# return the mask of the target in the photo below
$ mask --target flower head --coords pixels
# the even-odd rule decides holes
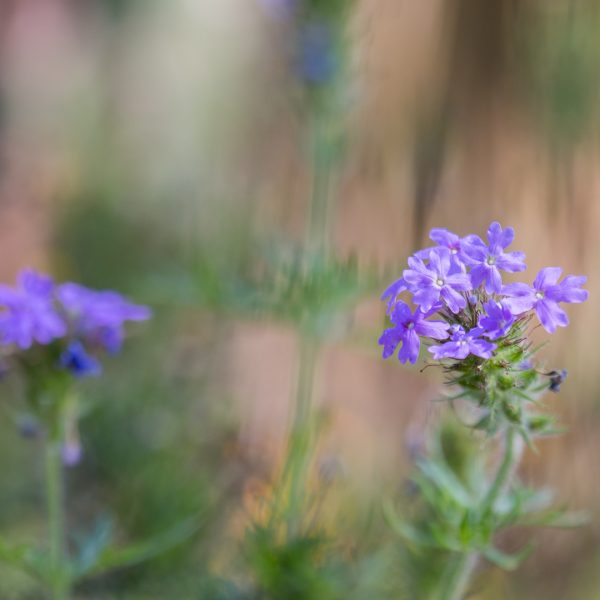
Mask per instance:
[[[16,287],[0,285],[0,307],[5,308],[0,314],[0,341],[4,344],[13,344],[24,350],[30,348],[34,342],[44,345],[65,335],[67,330],[66,324],[57,311],[53,301],[54,285],[51,278],[37,273],[32,270],[26,270],[20,273]]]
[[[420,257],[412,257],[408,259],[409,268],[403,272],[403,279],[407,284],[409,289],[413,294],[413,301],[420,306],[422,311],[427,312],[441,299],[453,313],[457,313],[466,306],[466,298],[459,293],[471,290],[471,282],[467,273],[457,272],[452,267],[450,250],[440,247],[429,252],[429,264],[426,265]]]
[[[534,309],[542,325],[549,333],[553,333],[557,327],[564,327],[568,325],[568,317],[564,310],[560,308],[559,303],[581,303],[588,299],[588,292],[581,287],[588,279],[584,276],[566,276],[562,282],[557,283],[563,269],[556,267],[548,267],[541,270],[536,277],[532,286],[522,283],[515,283],[504,286],[501,291],[506,297],[503,301],[513,314],[518,315]]]
[[[467,261],[471,268],[471,278],[473,287],[477,289],[483,282],[488,293],[499,293],[502,286],[502,280],[500,271],[517,272],[525,270],[526,266],[524,262],[525,256],[523,252],[503,252],[514,240],[514,230],[510,227],[503,229],[498,222],[493,222],[487,232],[489,244],[485,244],[479,236],[473,235],[465,237],[464,252]]]
[[[402,344],[398,356],[400,362],[404,363],[408,361],[414,364],[417,360],[420,349],[420,336],[436,339],[446,339],[449,325],[442,321],[430,321],[426,320],[438,307],[426,314],[417,308],[413,313],[405,302],[399,301],[396,305],[390,317],[394,327],[385,330],[379,340],[379,344],[383,346],[383,357],[387,358],[394,354],[398,345]]]
[[[458,325],[454,325],[451,329],[451,337],[449,341],[441,345],[431,346],[429,349],[435,359],[440,360],[445,358],[464,359],[470,354],[486,359],[491,357],[496,345],[479,337],[484,333],[483,328],[478,327],[466,332],[462,326]]]

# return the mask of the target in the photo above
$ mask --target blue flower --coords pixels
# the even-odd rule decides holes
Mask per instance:
[[[2,344],[14,344],[23,350],[30,348],[34,342],[44,345],[48,344],[57,338],[65,336],[67,332],[66,323],[56,310],[54,303],[54,285],[50,277],[39,274],[32,270],[24,270],[19,274],[17,286],[13,288],[5,285],[0,285],[0,307],[5,308],[0,314],[0,339]]]
[[[493,222],[487,231],[489,245],[485,244],[476,234],[465,237],[464,250],[467,263],[471,268],[470,272],[473,288],[477,288],[484,282],[487,293],[499,293],[502,286],[500,271],[519,272],[526,269],[524,252],[503,252],[514,240],[514,230],[510,227],[503,229],[498,222]]]
[[[457,313],[466,306],[466,298],[458,292],[465,292],[472,289],[471,281],[469,275],[452,269],[451,256],[449,249],[439,247],[429,252],[429,264],[425,265],[422,259],[415,257],[409,258],[408,263],[410,268],[403,272],[403,278],[413,295],[413,301],[420,306],[422,311],[427,312],[442,299],[453,313]]]
[[[425,313],[417,308],[413,314],[406,303],[399,301],[395,306],[390,318],[394,326],[384,331],[378,342],[383,346],[383,358],[387,358],[395,353],[397,347],[401,343],[402,345],[398,355],[400,362],[404,363],[408,361],[414,364],[417,361],[420,349],[420,336],[441,340],[447,338],[448,323],[440,321],[426,321],[428,317],[440,307],[436,306],[432,311]]]
[[[298,46],[298,68],[300,75],[309,84],[325,84],[331,81],[338,68],[338,59],[335,46],[335,37],[331,27],[327,23],[320,21],[310,21],[300,27]]]
[[[74,376],[80,378],[100,375],[102,370],[100,362],[92,356],[88,354],[82,343],[78,340],[74,340],[68,346],[61,355],[60,360],[60,365],[64,368],[68,369]]]
[[[463,359],[472,354],[482,358],[487,359],[491,357],[496,345],[488,341],[481,339],[480,336],[485,333],[481,327],[474,328],[467,332],[459,325],[454,325],[451,329],[451,337],[449,341],[441,345],[431,346],[428,351],[433,354],[434,360],[440,360],[446,358]]]
[[[66,283],[58,287],[57,295],[74,327],[75,335],[80,336],[90,343],[99,345],[111,353],[115,353],[119,351],[122,345],[124,334],[123,327],[124,321],[141,321],[149,319],[151,315],[150,309],[144,306],[133,304],[121,295],[112,291],[95,291],[74,283]]]

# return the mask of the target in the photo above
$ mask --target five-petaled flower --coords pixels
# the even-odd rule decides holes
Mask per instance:
[[[458,325],[454,325],[451,329],[451,334],[450,341],[440,345],[430,346],[429,351],[437,361],[445,358],[462,359],[466,358],[470,353],[481,358],[488,359],[491,357],[496,345],[479,337],[486,332],[480,327],[474,328],[466,332],[462,326]]]
[[[505,302],[499,302],[495,300],[491,300],[483,305],[485,312],[479,318],[479,326],[484,329],[484,335],[490,339],[495,340],[506,335],[512,327],[515,321],[514,316]]]
[[[398,356],[400,362],[404,363],[408,361],[414,364],[417,361],[420,349],[420,336],[441,340],[447,338],[449,325],[442,321],[431,321],[425,320],[437,310],[437,306],[428,312],[423,312],[417,308],[413,313],[405,302],[399,301],[395,306],[390,316],[392,322],[395,326],[384,331],[379,340],[379,344],[383,346],[383,357],[387,358],[395,353],[396,349],[400,343],[402,344]]]
[[[528,311],[534,309],[542,325],[549,333],[553,333],[557,327],[564,327],[568,325],[568,316],[559,305],[560,302],[569,303],[582,303],[588,298],[588,292],[580,287],[588,280],[585,276],[567,276],[561,283],[557,283],[563,270],[558,267],[548,267],[541,270],[535,279],[532,287],[523,283],[515,283],[507,285],[502,288],[502,293],[507,297],[504,301],[513,314],[518,315]]]
[[[514,230],[510,227],[503,229],[498,222],[493,222],[490,226],[487,233],[489,244],[485,244],[479,236],[473,235],[467,236],[464,243],[466,257],[465,262],[472,268],[470,273],[473,287],[477,289],[483,282],[488,293],[499,293],[502,286],[502,280],[500,271],[517,272],[525,270],[526,266],[524,262],[525,256],[523,252],[503,252],[514,240]]]
[[[466,292],[472,288],[469,276],[465,273],[452,269],[451,254],[447,248],[440,247],[429,252],[429,264],[425,264],[421,258],[415,257],[409,258],[408,263],[410,268],[403,272],[403,278],[413,295],[413,301],[420,306],[422,311],[427,312],[442,299],[453,313],[457,313],[466,306],[466,298],[459,292]]]
[[[415,256],[424,260],[428,259],[431,250],[442,247],[447,249],[450,252],[452,264],[460,271],[465,271],[465,264],[469,259],[466,250],[469,241],[469,237],[463,238],[445,228],[433,228],[430,232],[429,238],[439,245],[436,247],[432,247],[421,250],[415,253]]]

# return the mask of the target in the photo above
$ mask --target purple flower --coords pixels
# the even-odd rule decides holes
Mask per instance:
[[[0,342],[4,344],[14,344],[24,350],[30,348],[34,342],[41,344],[48,344],[57,338],[64,336],[68,330],[64,321],[54,308],[53,297],[54,285],[51,278],[37,273],[32,270],[24,270],[19,274],[17,286],[13,288],[5,285],[0,285],[0,305],[6,309],[0,313]]]
[[[119,351],[123,342],[123,322],[128,321],[144,321],[150,318],[151,312],[148,307],[133,304],[116,292],[91,290],[75,283],[66,283],[58,287],[57,293],[58,297],[75,326],[75,333],[81,335],[92,343],[98,344],[109,352],[114,353]]]
[[[444,358],[465,359],[470,353],[485,359],[491,357],[496,345],[480,338],[484,331],[481,327],[474,328],[467,332],[459,325],[454,325],[451,329],[451,337],[449,341],[441,345],[432,346],[428,349],[433,355],[434,359],[439,360]]]
[[[74,439],[76,440],[67,440],[63,445],[61,449],[61,455],[63,464],[67,467],[72,467],[77,466],[80,462],[83,456],[83,450],[79,441],[80,440]]]
[[[385,330],[379,340],[379,344],[383,346],[383,359],[387,358],[394,354],[398,345],[403,343],[398,355],[400,362],[404,363],[408,361],[414,364],[417,360],[420,349],[420,336],[441,340],[447,338],[448,323],[438,321],[430,321],[426,320],[438,307],[426,313],[417,308],[413,314],[406,303],[399,301],[396,305],[390,317],[394,327]]]
[[[407,284],[410,291],[414,294],[413,301],[420,306],[422,311],[428,312],[441,298],[454,314],[466,306],[466,299],[458,292],[464,292],[472,289],[470,278],[467,274],[460,272],[452,272],[450,251],[445,248],[437,248],[429,252],[429,264],[425,265],[422,259],[417,257],[412,257],[408,259],[409,268],[403,272],[403,279]]]
[[[490,339],[494,340],[504,336],[509,332],[514,323],[515,319],[508,306],[505,303],[492,300],[484,304],[485,314],[482,314],[479,319],[479,326],[485,330],[484,335]]]
[[[555,332],[557,327],[564,327],[568,325],[568,316],[559,306],[559,302],[572,303],[581,303],[588,299],[588,292],[580,287],[588,280],[585,276],[567,276],[559,285],[557,282],[562,272],[560,267],[548,267],[541,270],[536,277],[532,287],[523,283],[516,283],[507,285],[502,288],[502,294],[508,297],[503,301],[515,316],[534,308],[543,327],[550,333]]]
[[[450,252],[452,264],[460,268],[458,269],[464,272],[465,268],[464,262],[469,259],[465,252],[466,245],[469,238],[462,238],[445,228],[433,228],[430,232],[429,238],[438,244],[438,247],[444,247]],[[415,256],[424,260],[428,259],[430,251],[434,249],[430,247],[416,252]]]
[[[484,282],[487,293],[499,293],[502,285],[500,271],[517,272],[525,270],[526,266],[524,262],[525,256],[523,252],[503,252],[514,240],[514,231],[511,227],[503,229],[498,222],[493,222],[487,231],[489,245],[485,244],[479,236],[473,235],[465,237],[464,248],[467,264],[472,267],[470,274],[473,287],[477,288]]]
[[[387,311],[390,312],[397,300],[398,295],[404,291],[406,291],[408,288],[403,278],[400,278],[389,286],[383,293],[381,296],[381,300],[385,301],[387,297]]]
[[[100,363],[97,359],[87,353],[83,345],[80,341],[76,340],[71,342],[65,351],[61,354],[60,361],[61,366],[69,370],[76,377],[80,378],[100,375],[102,370]]]

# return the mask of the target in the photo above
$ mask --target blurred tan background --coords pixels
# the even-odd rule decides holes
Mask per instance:
[[[349,27],[351,62],[345,118],[348,134],[335,207],[334,248],[339,257],[356,256],[359,264],[391,279],[400,274],[408,254],[425,244],[429,227],[446,227],[462,235],[473,232],[483,235],[492,219],[516,228],[515,248],[528,254],[528,280],[543,266],[560,265],[569,273],[589,275],[590,301],[569,311],[573,324],[557,332],[542,353],[550,368],[567,368],[570,375],[559,396],[548,398],[570,430],[565,436],[545,442],[538,455],[530,454],[523,469],[524,476],[556,487],[559,499],[592,512],[592,523],[582,531],[540,533],[538,550],[509,585],[500,573],[489,598],[572,598],[584,600],[600,597],[596,565],[600,559],[600,480],[596,471],[600,447],[596,335],[600,335],[598,275],[600,267],[600,4],[594,1],[474,0],[363,0],[357,4]],[[300,146],[303,113],[287,61],[289,31],[259,0],[0,0],[0,275],[10,281],[19,268],[29,265],[64,273],[85,272],[88,255],[81,239],[77,257],[65,251],[59,223],[79,205],[105,198],[115,212],[137,227],[128,241],[133,251],[170,236],[191,247],[198,238],[212,244],[215,261],[222,261],[242,224],[251,238],[302,240],[309,178]],[[440,374],[380,360],[377,338],[383,323],[383,305],[373,296],[355,310],[351,339],[324,347],[319,368],[318,400],[330,419],[321,454],[339,456],[352,486],[368,497],[400,477],[407,464],[406,437],[426,429],[441,407],[433,402],[439,395]],[[181,327],[180,346],[192,366],[217,344],[219,359],[208,369],[210,385],[239,414],[236,449],[264,476],[279,457],[288,421],[288,404],[295,376],[296,338],[287,326],[264,320],[231,319],[216,324],[204,313],[191,328]],[[111,250],[110,231],[105,231],[107,251],[100,254],[107,272],[128,257]]]

